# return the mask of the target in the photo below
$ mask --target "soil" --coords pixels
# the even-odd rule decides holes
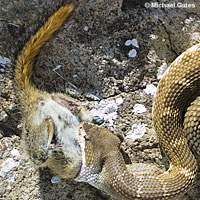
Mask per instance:
[[[76,0],[77,8],[69,19],[64,25],[46,44],[37,58],[34,71],[33,82],[39,88],[51,92],[63,92],[81,101],[92,109],[99,100],[109,101],[119,99],[123,99],[117,110],[117,117],[110,128],[124,139],[122,143],[121,148],[127,163],[138,162],[155,163],[164,169],[167,163],[160,150],[152,124],[152,101],[154,90],[159,81],[157,77],[158,72],[163,66],[167,66],[179,55],[188,48],[199,41],[200,17],[200,3],[196,0],[190,1],[159,0],[157,6],[146,0],[117,0],[113,1],[107,0]],[[72,200],[107,200],[111,198],[107,195],[85,183],[77,183],[72,180],[60,180],[47,169],[35,169],[24,154],[20,139],[21,139],[22,116],[16,95],[15,84],[13,80],[13,72],[16,56],[27,40],[47,18],[50,14],[58,8],[64,1],[50,0],[0,0],[0,60],[4,57],[11,59],[4,65],[0,62],[0,175],[0,199],[5,200],[27,199],[34,200]],[[187,194],[181,200],[200,200],[200,176],[198,176],[197,181]],[[133,124],[140,129],[137,125],[144,124],[145,129],[144,135],[135,140],[129,136]],[[136,104],[141,104],[147,109],[144,111],[133,111]],[[8,163],[7,172],[3,171],[4,163]],[[108,121],[104,126],[109,126]]]

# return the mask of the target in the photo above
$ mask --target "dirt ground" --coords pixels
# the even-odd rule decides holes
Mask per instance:
[[[162,157],[152,124],[152,99],[161,74],[164,68],[170,64],[179,54],[198,41],[200,37],[200,4],[198,0],[188,1],[157,1],[159,5],[151,3],[155,1],[123,0],[75,0],[78,6],[70,18],[58,32],[47,43],[37,58],[33,79],[34,84],[38,87],[49,92],[63,92],[81,101],[92,109],[95,114],[102,111],[102,115],[105,119],[105,125],[124,138],[121,148],[127,163],[134,162],[140,162],[155,163],[163,168],[166,161]],[[5,200],[27,199],[34,200],[93,200],[107,200],[112,198],[89,185],[71,180],[61,180],[53,175],[48,169],[36,170],[25,155],[20,144],[20,140],[22,121],[22,115],[20,111],[15,91],[15,85],[13,81],[13,72],[16,56],[27,40],[52,12],[58,8],[62,1],[56,0],[0,0],[0,159],[0,199]],[[195,184],[181,200],[200,200],[200,175]]]

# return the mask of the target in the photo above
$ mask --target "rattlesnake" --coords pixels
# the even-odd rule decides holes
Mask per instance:
[[[164,172],[154,165],[141,164],[134,164],[126,166],[119,149],[120,140],[109,130],[87,122],[78,123],[88,118],[87,112],[85,117],[81,113],[78,105],[72,106],[72,102],[65,96],[59,93],[51,94],[36,89],[32,84],[30,80],[32,73],[32,67],[35,56],[38,54],[40,49],[50,36],[61,26],[65,19],[72,11],[74,7],[73,5],[68,5],[60,8],[57,12],[53,14],[45,24],[32,38],[26,45],[18,57],[15,70],[15,78],[19,92],[21,102],[24,106],[25,121],[23,134],[33,160],[39,165],[45,164],[63,178],[73,178],[77,181],[81,181],[86,182],[110,194],[119,199],[141,199],[145,200],[160,199],[176,199],[183,195],[189,188],[194,181],[197,173],[197,162],[192,151],[199,155],[200,151],[199,128],[200,102],[199,98],[192,102],[184,116],[186,107],[191,96],[200,91],[200,44],[193,46],[178,57],[170,66],[158,86],[157,90],[153,103],[153,121],[160,145],[169,159],[170,163],[170,167],[168,171]]]
[[[197,162],[192,151],[198,156],[200,151],[199,117],[200,113],[200,102],[198,97],[188,108],[184,116],[185,110],[191,96],[200,91],[200,43],[193,46],[177,57],[169,67],[160,81],[153,102],[153,121],[156,133],[161,147],[169,159],[170,164],[170,168],[165,172],[153,165],[141,164],[143,163],[126,166],[119,149],[120,140],[108,130],[86,122],[81,124],[79,130],[80,136],[79,140],[82,152],[82,166],[78,177],[74,180],[87,182],[92,185],[111,194],[120,199],[141,199],[145,200],[156,199],[177,199],[185,193],[194,181],[197,173]],[[190,141],[188,146],[188,140]]]

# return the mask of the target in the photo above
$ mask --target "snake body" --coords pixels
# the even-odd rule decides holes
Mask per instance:
[[[109,130],[87,122],[81,122],[79,127],[80,116],[76,117],[76,110],[79,108],[61,94],[52,95],[40,91],[33,87],[30,79],[32,74],[32,70],[34,59],[44,44],[51,36],[63,23],[65,19],[72,11],[74,7],[72,4],[62,7],[52,15],[25,46],[18,58],[15,70],[15,78],[19,92],[21,103],[28,108],[24,110],[26,121],[24,129],[24,134],[33,158],[38,163],[44,163],[56,173],[65,178],[71,178],[76,176],[75,180],[86,182],[101,190],[105,191],[117,198],[126,200],[141,199],[145,200],[176,199],[184,194],[195,180],[197,172],[197,162],[193,152],[198,156],[200,153],[200,127],[199,123],[200,109],[200,99],[196,98],[187,109],[186,115],[185,111],[190,101],[190,97],[200,91],[200,43],[187,50],[176,59],[170,66],[159,84],[153,103],[153,119],[154,125],[160,145],[169,159],[170,167],[166,173],[154,165],[138,164],[126,165],[120,152],[120,139]]]
[[[82,166],[79,174],[75,180],[87,182],[96,187],[109,193],[119,199],[141,199],[145,200],[162,199],[177,199],[184,194],[195,180],[197,173],[197,162],[193,152],[198,156],[200,152],[200,128],[199,124],[200,108],[200,100],[198,98],[189,105],[190,97],[196,94],[200,89],[200,43],[188,49],[173,61],[158,84],[157,91],[153,101],[153,122],[161,148],[169,159],[170,165],[169,169],[165,172],[153,165],[149,165],[141,163],[137,164],[127,165],[126,166],[119,149],[120,141],[113,133],[106,129],[85,122],[80,125],[79,132],[80,136],[79,141],[82,153]]]

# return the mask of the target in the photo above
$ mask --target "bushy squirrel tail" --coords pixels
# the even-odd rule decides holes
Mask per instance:
[[[59,8],[54,14],[52,14],[42,27],[38,30],[26,44],[19,55],[17,59],[17,60],[15,68],[15,79],[17,86],[18,91],[19,89],[19,97],[22,102],[24,98],[28,100],[32,96],[30,95],[34,95],[34,90],[35,92],[37,91],[33,85],[31,81],[31,78],[33,71],[34,60],[45,43],[52,35],[55,31],[59,29],[66,19],[74,9],[74,5],[73,4],[69,4]]]

